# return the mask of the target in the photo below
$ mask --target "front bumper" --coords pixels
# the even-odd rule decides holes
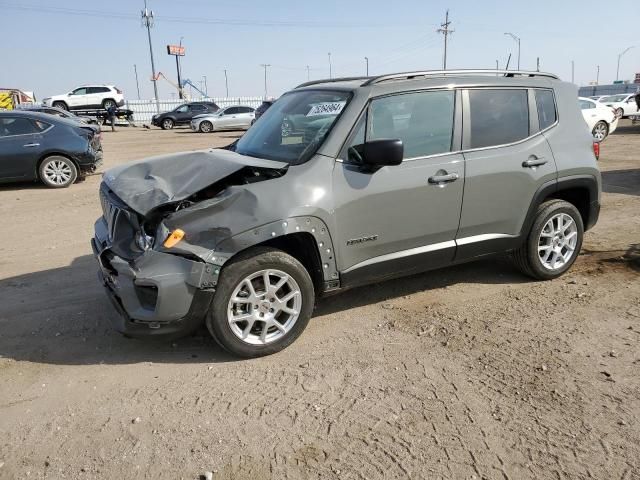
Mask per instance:
[[[120,316],[114,319],[114,326],[118,331],[133,336],[175,336],[189,333],[202,323],[215,292],[210,288],[213,267],[202,262],[195,261],[176,255],[150,250],[131,261],[121,258],[111,250],[108,240],[108,228],[103,216],[95,224],[95,236],[91,242],[93,251],[99,265],[98,276],[108,296]]]

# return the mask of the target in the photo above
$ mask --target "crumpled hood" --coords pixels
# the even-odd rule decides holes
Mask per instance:
[[[132,209],[144,216],[158,206],[182,200],[247,166],[263,168],[280,169],[287,167],[288,163],[260,159],[238,154],[228,150],[210,149],[202,151],[195,151],[159,156],[115,167],[104,173],[103,182],[123,201]]]

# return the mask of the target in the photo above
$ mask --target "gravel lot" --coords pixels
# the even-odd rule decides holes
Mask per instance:
[[[306,333],[285,352],[266,358],[240,362],[222,352],[205,334],[169,343],[125,339],[110,329],[109,318],[115,314],[98,283],[89,242],[100,209],[97,195],[99,174],[60,192],[29,184],[0,187],[0,342],[0,478],[90,479],[101,478],[195,479],[210,470],[216,479],[374,479],[378,478],[525,479],[640,479],[640,127],[625,122],[603,145],[600,163],[604,180],[603,207],[599,224],[586,235],[583,253],[566,277],[540,284],[519,275],[506,260],[485,261],[357,289],[320,302]],[[104,133],[105,167],[151,155],[228,144],[236,133],[202,135],[183,130],[166,131],[125,128]]]

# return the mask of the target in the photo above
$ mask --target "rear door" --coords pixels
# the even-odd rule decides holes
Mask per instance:
[[[541,132],[554,127],[557,121],[553,90],[517,88],[478,88],[463,91],[463,144],[465,164],[465,182],[460,227],[456,240],[458,247],[456,259],[460,260],[507,249],[517,241],[536,191],[545,183],[556,181],[557,169],[549,144]]]
[[[366,113],[360,121],[341,155],[342,162],[336,163],[333,176],[333,194],[335,201],[336,236],[334,240],[341,272],[346,285],[354,285],[403,273],[417,272],[450,264],[455,250],[454,238],[458,229],[464,181],[464,163],[460,148],[461,115],[454,115],[455,105],[461,98],[459,93],[451,89],[398,94],[373,99]],[[365,141],[397,138],[403,141],[404,159],[401,165],[382,167],[375,172],[363,167],[359,154]]]
[[[236,116],[237,123],[234,125],[240,128],[248,128],[251,124],[252,119],[253,121],[254,115],[254,109],[250,107],[238,107],[239,112]]]
[[[26,117],[4,117],[0,117],[0,180],[31,179],[35,177],[37,161],[44,150],[42,143],[42,136],[40,132],[46,130],[50,125],[40,121],[34,121]]]

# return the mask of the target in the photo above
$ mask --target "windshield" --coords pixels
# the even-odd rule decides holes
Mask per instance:
[[[305,91],[295,91],[284,95],[265,112],[260,119],[235,145],[235,151],[243,155],[286,162],[295,165],[303,163],[313,156],[321,145],[350,98],[352,93],[347,92],[320,90],[307,90]]]
[[[621,102],[625,100],[627,96],[628,95],[610,95],[612,96],[607,96],[600,99],[599,101],[605,103]]]

